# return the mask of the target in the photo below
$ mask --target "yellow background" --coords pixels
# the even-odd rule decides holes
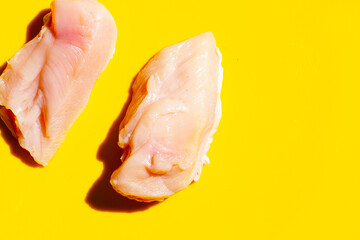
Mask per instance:
[[[118,25],[118,38],[114,58],[96,83],[88,106],[74,125],[60,149],[46,168],[36,168],[0,123],[0,239],[312,239],[360,239],[360,172],[359,82],[360,50],[360,6],[357,0],[319,1],[306,0],[280,1],[212,1],[194,0],[172,1],[122,1],[101,0],[103,4],[111,11]],[[162,203],[150,205],[129,201],[114,193],[108,184],[110,174],[119,164],[119,150],[116,146],[116,137],[120,114],[127,100],[131,80],[150,57],[162,48],[205,31],[212,31],[223,56],[224,78],[222,94],[223,116],[209,153],[211,164],[204,167],[200,181]],[[25,42],[27,27],[39,11],[49,7],[50,1],[3,1],[0,6],[1,12],[0,63],[6,62]]]

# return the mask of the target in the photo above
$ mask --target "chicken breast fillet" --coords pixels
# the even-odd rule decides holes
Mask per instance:
[[[70,128],[87,104],[92,89],[98,77],[107,65],[114,52],[117,32],[115,22],[108,10],[95,0],[55,0],[51,6],[51,13],[44,17],[44,25],[39,35],[23,46],[8,63],[7,67],[0,78],[0,116],[18,140],[20,145],[27,150],[39,164],[46,165],[56,152]]]
[[[165,48],[154,56],[139,73],[132,86],[133,96],[125,117],[120,126],[119,146],[124,149],[123,164],[113,174],[111,178],[111,184],[116,191],[127,197],[140,201],[160,201],[185,188],[192,182],[198,180],[200,175],[203,164],[208,163],[207,153],[214,133],[217,129],[221,116],[221,108],[220,93],[222,84],[223,70],[221,66],[221,55],[217,47],[212,33],[207,32],[177,44]]]

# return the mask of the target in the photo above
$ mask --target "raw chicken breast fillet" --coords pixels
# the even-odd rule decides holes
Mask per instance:
[[[7,67],[0,78],[0,116],[18,140],[20,145],[27,150],[39,164],[46,165],[56,152],[73,123],[85,107],[89,99],[90,94],[97,78],[107,65],[115,50],[116,32],[116,25],[111,15],[106,8],[95,0],[55,0],[51,6],[51,12],[44,17],[44,25],[39,35],[22,47],[8,63]]]
[[[221,66],[221,55],[217,47],[212,33],[208,32],[163,49],[153,57],[139,73],[132,86],[133,96],[125,117],[120,126],[119,146],[124,149],[123,164],[113,174],[111,178],[111,184],[116,191],[127,197],[140,201],[160,201],[185,188],[192,182],[198,180],[203,164],[209,163],[206,155],[212,141],[213,135],[217,129],[221,116],[221,109],[220,94],[222,82],[223,70]]]

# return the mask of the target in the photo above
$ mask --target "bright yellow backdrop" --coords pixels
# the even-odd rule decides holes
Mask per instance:
[[[1,124],[0,153],[0,239],[247,239],[360,239],[360,206],[360,119],[359,115],[360,97],[360,6],[357,0],[319,1],[239,1],[231,0],[212,1],[194,0],[172,1],[121,1],[101,0],[103,4],[111,11],[118,25],[118,37],[115,56],[96,84],[87,108],[76,122],[56,155],[46,168],[35,168]],[[212,31],[223,56],[224,78],[222,95],[223,116],[209,153],[211,164],[204,168],[200,181],[162,203],[153,205],[138,204],[127,200],[114,193],[108,185],[109,175],[119,163],[119,151],[116,145],[116,132],[119,124],[118,117],[127,99],[131,80],[146,61],[160,49],[205,31]],[[49,6],[50,0],[22,1],[1,1],[0,63],[6,62],[25,42],[27,26],[39,11]]]

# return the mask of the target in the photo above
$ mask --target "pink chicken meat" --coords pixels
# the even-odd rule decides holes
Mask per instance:
[[[85,107],[89,99],[91,91],[98,77],[107,65],[114,52],[117,32],[115,22],[107,9],[95,0],[55,0],[51,6],[51,12],[44,17],[44,25],[38,36],[23,46],[8,63],[7,67],[0,77],[0,116],[24,149],[28,150],[34,159],[41,165],[46,165],[56,152],[73,123]]]
[[[111,178],[111,184],[116,191],[129,198],[141,201],[160,201],[185,188],[192,182],[198,180],[201,172],[202,166],[208,162],[207,154],[214,134],[217,129],[221,116],[221,107],[220,94],[222,83],[223,70],[221,66],[221,55],[217,47],[212,33],[208,32],[199,35],[177,44],[165,48],[154,56],[139,73],[132,86],[133,96],[125,117],[120,126],[119,141],[119,146],[124,149],[123,164],[113,174]]]

